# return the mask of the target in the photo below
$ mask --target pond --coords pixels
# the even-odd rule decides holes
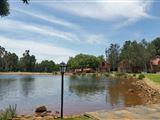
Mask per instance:
[[[108,109],[108,110],[121,107],[141,104],[141,99],[135,94],[127,94],[127,90],[132,86],[126,85],[122,85],[120,80],[112,79],[105,77],[82,76],[74,76],[76,77],[65,76],[64,83],[64,113],[67,115],[74,114],[78,114],[90,111],[93,111],[103,109]],[[45,75],[0,75],[0,109],[6,108],[9,105],[13,105],[17,104],[17,109],[18,113],[23,114],[32,114],[37,106],[44,105],[50,110],[56,111],[60,111],[60,105],[61,83],[61,76]]]

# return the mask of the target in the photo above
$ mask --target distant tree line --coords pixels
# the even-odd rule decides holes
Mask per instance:
[[[27,50],[24,52],[22,57],[20,58],[15,54],[17,53],[12,53],[5,50],[6,49],[0,46],[0,71],[3,72],[15,72],[19,71],[24,72],[51,72],[58,71],[59,69],[59,68],[58,64],[55,64],[55,62],[51,60],[50,61],[48,60],[44,60],[41,62],[40,63],[36,62],[36,57],[34,55],[30,55],[30,51],[28,50]]]
[[[132,72],[135,71],[132,69],[136,68],[140,69],[140,70],[145,72],[149,72],[150,66],[150,60],[156,56],[160,55],[160,38],[157,38],[152,41],[153,42],[148,42],[144,39],[139,42],[135,41],[137,40],[131,41],[125,41],[121,48],[120,45],[116,44],[111,44],[109,48],[106,48],[105,52],[106,58],[105,58],[102,56],[97,57],[92,55],[80,54],[79,54],[74,57],[70,57],[68,63],[68,68],[70,69],[89,68],[97,69],[99,64],[100,63],[105,60],[109,63],[111,67],[111,71],[117,71],[119,63],[124,60],[124,61],[128,61],[128,65],[131,73]]]
[[[153,42],[147,42],[144,38],[142,41],[138,42],[136,40],[132,41],[125,41],[121,49],[118,44],[111,44],[109,48],[106,48],[105,54],[106,52],[106,57],[108,61],[111,65],[111,70],[115,71],[119,68],[118,67],[119,62],[123,60],[128,61],[129,66],[130,68],[130,72],[133,72],[132,68],[138,68],[142,71],[148,72],[149,70],[150,64],[150,60],[156,56],[160,55],[160,38],[157,38],[152,41]]]

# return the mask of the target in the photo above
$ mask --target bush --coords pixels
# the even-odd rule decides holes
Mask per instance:
[[[138,76],[138,80],[139,79],[141,80],[145,78],[145,75],[141,74]]]
[[[103,74],[107,77],[109,77],[111,75],[108,73]]]
[[[118,77],[120,77],[124,76],[125,78],[126,74],[124,73],[116,73],[117,78]]]
[[[13,106],[9,105],[9,107],[4,110],[3,109],[0,113],[0,120],[7,120],[11,119],[16,116],[16,111],[17,105]]]
[[[133,74],[133,77],[136,77],[136,74]]]

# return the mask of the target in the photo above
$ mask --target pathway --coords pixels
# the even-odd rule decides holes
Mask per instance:
[[[86,113],[86,115],[97,119],[98,120],[116,120],[114,119],[123,120],[160,120],[160,104],[154,104],[152,105],[142,106],[128,107],[121,109],[109,111],[105,110],[96,111],[94,112],[90,112]]]

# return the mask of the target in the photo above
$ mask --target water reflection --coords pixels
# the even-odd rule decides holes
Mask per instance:
[[[11,89],[15,86],[16,82],[15,84],[16,80],[13,78],[2,78],[4,77],[0,78],[0,100],[6,99],[5,98],[5,97],[10,95],[10,91],[14,91],[14,89]]]
[[[116,80],[111,80],[108,84],[108,88],[107,86],[108,90],[108,94],[107,92],[108,97],[106,99],[107,103],[109,101],[112,107],[113,106],[114,106],[118,104],[119,102],[120,93],[119,88],[117,84],[120,83]]]
[[[69,91],[76,94],[76,95],[81,96],[85,96],[89,94],[89,95],[93,95],[99,92],[103,92],[105,90],[105,86],[104,81],[96,78],[95,80],[94,78],[87,76],[78,76],[74,78],[73,77],[69,79]]]
[[[35,87],[35,78],[31,76],[25,76],[21,78],[20,81],[22,88],[22,93],[24,97],[29,97],[29,95],[32,95],[34,91]]]
[[[94,79],[93,77],[85,76],[76,76],[69,78],[69,88],[70,92],[71,92],[81,97],[88,97],[88,95],[93,95],[98,94],[102,96],[106,95],[106,104],[110,103],[110,106],[115,107],[122,106],[122,104],[125,106],[129,106],[141,104],[142,102],[140,98],[138,96],[136,92],[132,93],[129,93],[128,90],[130,89],[134,89],[134,85],[133,87],[132,84],[129,84],[130,80],[117,79],[113,79],[105,78],[102,76],[97,79],[97,77]],[[106,94],[103,93],[105,92]]]
[[[127,90],[132,89],[134,89],[134,86],[128,82],[132,82],[128,79],[129,80],[119,79],[117,80],[110,80],[109,84],[107,85],[108,87],[107,86],[108,90],[108,95],[109,97],[107,99],[113,107],[118,105],[119,103],[123,103],[125,107],[126,106],[133,106],[135,105],[142,104],[142,102],[137,93],[136,92],[136,91],[132,93]]]

